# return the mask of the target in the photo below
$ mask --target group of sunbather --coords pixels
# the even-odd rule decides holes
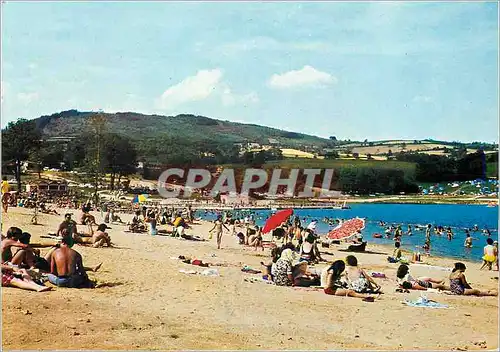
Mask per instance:
[[[5,237],[2,236],[1,246],[2,254],[2,286],[9,286],[42,292],[51,289],[43,285],[45,280],[57,286],[77,288],[84,287],[93,287],[93,283],[88,278],[86,271],[96,271],[100,268],[101,264],[94,267],[84,267],[82,257],[79,253],[72,248],[75,243],[97,247],[113,245],[109,236],[105,231],[108,226],[104,224],[98,225],[96,232],[92,230],[92,225],[88,224],[92,232],[90,234],[78,233],[76,223],[71,218],[71,214],[66,214],[65,219],[60,225],[57,233],[59,242],[50,244],[30,243],[31,235],[17,227],[9,228]],[[51,248],[43,257],[39,248]]]
[[[309,270],[309,265],[316,263],[309,257],[304,255],[302,251],[296,249],[294,243],[288,243],[278,247],[271,250],[272,261],[268,264],[261,262],[264,268],[264,279],[272,281],[279,286],[288,286],[309,287],[314,286],[323,288],[324,292],[330,295],[354,297],[372,301],[377,297],[373,296],[381,293],[381,286],[363,269],[358,266],[357,258],[350,254],[343,260],[337,260],[325,267],[320,271]],[[431,288],[446,291],[458,295],[497,296],[498,292],[494,290],[485,291],[471,288],[464,275],[466,268],[463,263],[456,263],[449,277],[449,286],[445,285],[445,280],[428,277],[412,277],[409,272],[409,265],[401,264],[397,270],[396,279],[398,291],[409,292],[408,290],[426,290]]]

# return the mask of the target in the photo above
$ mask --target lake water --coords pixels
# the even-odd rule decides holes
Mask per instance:
[[[356,217],[366,218],[366,227],[363,232],[364,238],[369,243],[388,244],[393,245],[394,240],[383,238],[378,239],[371,236],[376,233],[384,234],[384,229],[379,224],[380,219],[388,224],[400,224],[405,234],[408,224],[412,225],[413,236],[403,235],[402,244],[403,249],[416,250],[418,246],[420,251],[425,239],[425,230],[417,231],[414,225],[425,225],[429,223],[433,226],[451,227],[455,236],[450,242],[445,235],[441,236],[432,235],[431,242],[431,254],[466,259],[474,261],[481,261],[483,248],[486,243],[486,238],[481,231],[471,233],[473,239],[473,248],[467,249],[463,247],[465,236],[464,228],[472,229],[475,224],[481,230],[486,228],[490,230],[494,240],[498,240],[498,207],[488,207],[484,205],[437,205],[431,204],[427,205],[415,204],[351,204],[351,209],[345,210],[321,209],[295,209],[294,213],[300,217],[306,224],[315,218],[319,221],[317,229],[317,233],[326,233],[334,227],[323,221],[324,218],[345,219]],[[257,225],[263,226],[271,211],[252,211],[255,215]],[[215,219],[216,213],[199,211],[196,215],[208,220]],[[236,216],[244,216],[245,212],[240,212]]]

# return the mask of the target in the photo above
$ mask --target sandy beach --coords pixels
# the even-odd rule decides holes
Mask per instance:
[[[262,275],[241,272],[244,265],[260,270],[259,262],[269,260],[270,250],[260,251],[238,245],[236,237],[224,234],[223,249],[217,251],[215,240],[196,242],[167,237],[127,233],[125,225],[111,225],[110,235],[116,248],[73,247],[83,255],[85,265],[91,266],[103,261],[102,269],[88,275],[102,286],[95,289],[75,289],[55,288],[46,294],[2,287],[2,344],[5,349],[121,349],[181,350],[202,349],[287,350],[361,349],[372,350],[481,350],[479,343],[485,341],[488,350],[498,349],[498,297],[463,297],[427,292],[427,297],[447,305],[449,309],[411,308],[400,302],[405,299],[417,299],[421,294],[417,291],[405,294],[394,293],[397,264],[389,264],[385,259],[391,249],[381,246],[368,245],[369,252],[355,254],[365,270],[385,273],[387,279],[377,279],[385,293],[374,303],[363,302],[359,299],[329,296],[318,290],[275,286],[259,282],[252,283],[244,280]],[[12,208],[3,217],[3,233],[11,226],[17,226],[32,234],[32,242],[51,243],[40,236],[56,230],[63,217],[54,215],[39,215],[39,225],[30,224],[32,209]],[[479,271],[480,263],[467,263],[467,279],[474,288],[491,289],[498,287],[498,271]],[[181,269],[200,272],[206,269],[183,263],[176,259],[180,255],[196,257],[206,262],[226,264],[215,267],[221,275],[215,277],[182,273]],[[411,265],[412,276],[447,277],[450,272],[423,265]],[[324,257],[329,260],[342,259],[349,253],[340,251],[346,244],[324,249]],[[434,266],[451,267],[455,259],[432,257],[424,260]],[[209,223],[195,225],[188,233],[208,238]],[[102,219],[97,212],[93,212],[98,222]],[[321,270],[325,263],[311,268]],[[128,221],[131,216],[124,215],[123,219]]]

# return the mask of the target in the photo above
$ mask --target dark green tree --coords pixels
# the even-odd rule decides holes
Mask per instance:
[[[103,152],[104,156],[104,171],[109,172],[110,174],[110,186],[111,190],[114,190],[116,177],[118,177],[118,183],[120,183],[121,177],[135,173],[137,161],[137,153],[129,138],[115,134],[106,134],[104,138]]]
[[[25,119],[20,119],[15,122],[10,122],[2,132],[2,158],[3,162],[11,163],[15,163],[15,176],[16,178],[18,191],[21,191],[21,164],[29,159],[30,154],[39,148],[40,144],[41,136],[36,127],[35,121],[29,121]]]

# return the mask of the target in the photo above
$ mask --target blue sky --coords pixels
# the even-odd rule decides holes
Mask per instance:
[[[492,142],[498,140],[498,3],[390,3],[373,2],[287,3],[233,3],[221,2],[201,3],[123,2],[109,3],[7,2],[2,5],[2,125],[21,117],[30,118],[74,108],[80,110],[128,111],[167,115],[190,113],[239,122],[254,123],[327,137],[333,135],[343,139],[418,139],[429,138],[468,141],[479,140]]]

